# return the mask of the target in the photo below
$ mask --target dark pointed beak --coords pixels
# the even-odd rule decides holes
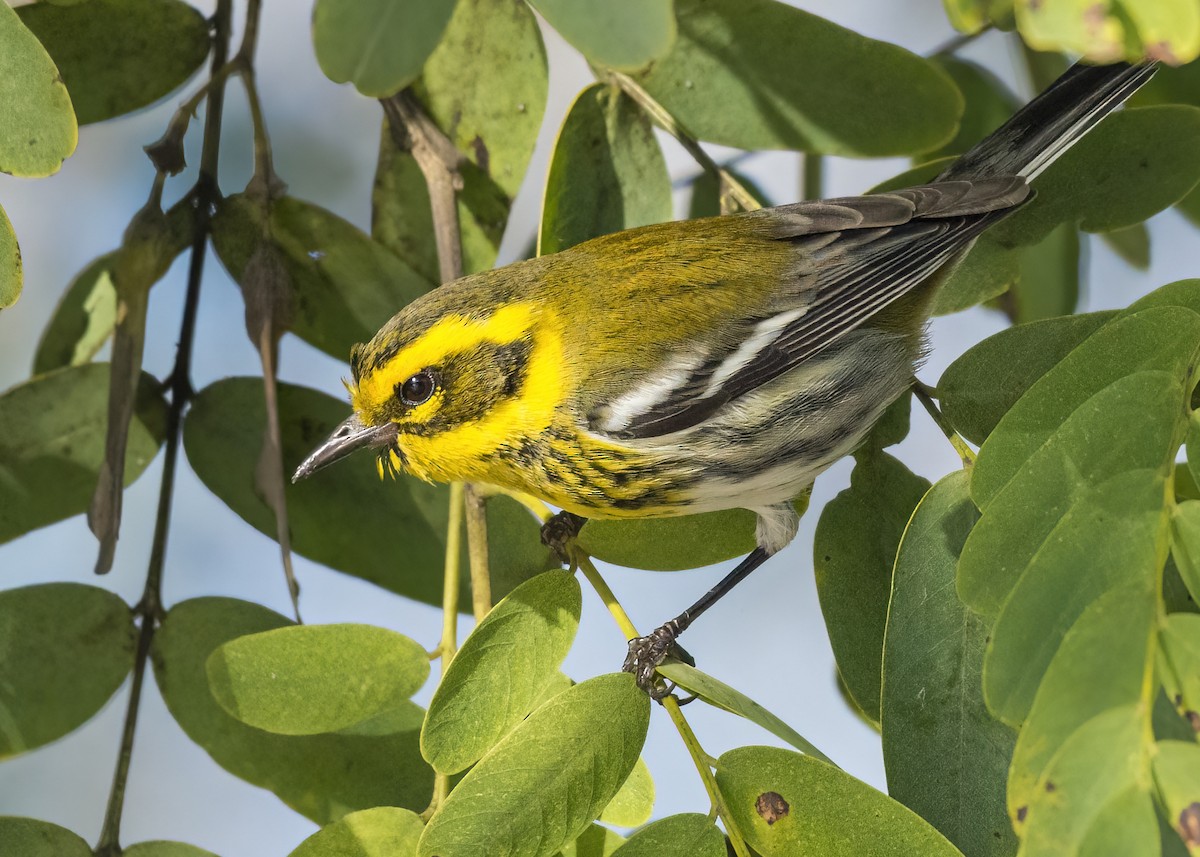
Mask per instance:
[[[312,452],[299,466],[292,477],[293,483],[309,476],[316,471],[360,449],[376,449],[392,443],[396,440],[398,434],[396,425],[390,421],[377,426],[365,426],[356,414],[352,414],[333,431],[327,440]]]

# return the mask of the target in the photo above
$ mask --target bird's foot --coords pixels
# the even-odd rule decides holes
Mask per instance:
[[[587,519],[566,511],[560,511],[545,522],[541,529],[541,540],[543,544],[551,548],[562,562],[566,563],[574,570],[576,564],[571,555],[571,544],[579,534]]]
[[[691,655],[676,643],[676,639],[684,629],[678,619],[673,619],[647,635],[631,639],[628,644],[628,650],[622,669],[635,677],[636,684],[653,699],[662,700],[674,690],[674,686],[669,684],[656,673],[657,667],[670,657],[694,666],[695,662]]]

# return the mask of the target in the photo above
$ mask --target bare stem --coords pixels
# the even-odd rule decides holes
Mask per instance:
[[[467,485],[464,492],[469,564],[472,595],[473,614],[476,622],[482,621],[491,609],[492,603],[486,511],[487,497],[472,485]]]
[[[976,456],[974,452],[958,434],[949,423],[934,400],[936,391],[914,378],[912,388],[914,394],[957,452],[962,462],[964,467],[971,467],[975,462]]]
[[[713,160],[701,146],[697,138],[680,123],[633,79],[619,72],[607,71],[605,77],[632,99],[653,122],[677,140],[701,167],[718,179],[722,213],[730,213],[731,203],[746,211],[758,210],[762,206],[736,178]]]
[[[190,377],[191,357],[206,245],[210,226],[209,210],[217,195],[217,173],[225,77],[221,76],[207,88],[208,103],[200,170],[195,195],[196,213],[187,287],[175,362],[169,381],[170,403],[166,419],[164,464],[151,551],[142,598],[136,609],[140,626],[133,667],[130,693],[114,775],[100,836],[95,852],[98,857],[117,857],[120,853],[120,826],[145,673],[154,634],[164,612],[161,601],[161,585],[167,542],[183,412],[193,393]],[[216,12],[213,56],[211,66],[214,76],[226,63],[230,34],[231,0],[219,0]]]

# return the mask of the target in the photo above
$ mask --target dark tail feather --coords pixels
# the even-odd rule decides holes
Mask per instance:
[[[1006,175],[1021,175],[1030,181],[1080,139],[1109,113],[1119,106],[1154,75],[1157,65],[1153,63],[1137,65],[1121,63],[1107,66],[1074,65],[998,129],[975,146],[939,176],[939,180],[983,178]]]

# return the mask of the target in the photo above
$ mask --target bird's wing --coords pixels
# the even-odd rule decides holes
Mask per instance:
[[[1024,178],[1009,177],[943,182],[886,193],[783,206],[742,216],[768,219],[771,238],[794,244],[795,267],[785,275],[770,310],[752,318],[738,320],[741,329],[690,353],[674,355],[636,386],[589,415],[590,428],[611,436],[629,439],[655,437],[693,427],[714,415],[724,405],[794,368],[927,280],[982,232],[1032,196]]]

